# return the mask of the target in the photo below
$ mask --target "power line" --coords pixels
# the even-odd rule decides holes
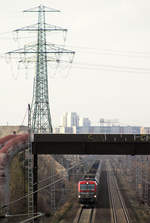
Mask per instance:
[[[105,49],[101,48],[102,49],[98,48],[95,48],[84,46],[67,45],[65,45],[68,47],[71,47],[76,49],[80,49],[82,51],[94,51],[89,53],[101,54],[112,55],[114,55],[115,54],[119,56],[124,56],[139,57],[150,57],[150,52],[146,51],[133,51],[135,50],[131,51],[129,50],[127,51],[123,50],[111,49],[103,48]]]
[[[60,178],[54,182],[51,183],[44,186],[33,192],[29,194],[27,194],[13,201],[9,202],[9,203],[2,206],[0,206],[0,209],[2,209],[7,207],[26,198],[29,196],[33,195],[33,194],[43,190],[48,187],[53,185],[61,181],[66,177],[64,176]],[[71,167],[66,169],[66,171],[68,171],[82,164],[82,162],[81,162],[79,163],[78,163],[75,165]],[[39,181],[41,182],[35,183],[37,184],[41,183],[43,181],[48,179],[49,178],[44,178],[46,179]]]
[[[75,61],[72,65],[72,67],[78,69],[95,70],[113,71],[117,72],[121,72],[136,73],[140,73],[149,74],[150,72],[150,68],[138,67],[121,66],[105,64],[96,64],[80,63],[75,63]]]
[[[79,49],[78,52],[83,52],[87,53],[87,51],[91,51],[88,53],[105,55],[110,55],[115,56],[113,55],[119,56],[136,57],[136,58],[140,57],[141,59],[141,57],[145,58],[146,57],[150,57],[150,51],[142,51],[134,50],[136,51],[132,50],[133,51],[129,50],[122,50],[107,48],[97,48],[85,46],[75,45],[66,45],[66,47],[71,47],[75,49]],[[10,37],[3,37],[3,35],[9,34],[12,32],[3,32],[1,33],[0,34],[0,39],[3,39],[8,40],[13,39]],[[35,36],[28,36],[24,37],[18,37],[18,39],[24,39],[35,38]]]
[[[0,33],[0,36],[3,35],[12,33],[10,31],[8,32],[4,32]]]
[[[119,72],[136,73],[140,73],[149,74],[150,72],[150,68],[140,67],[136,67],[124,66],[108,64],[92,64],[79,62],[75,62],[73,63],[72,64],[72,68],[78,69],[93,70],[99,70],[110,71]],[[57,60],[57,63],[61,64],[62,63],[68,63],[68,61],[62,60]],[[4,58],[4,55],[2,54],[0,54],[0,57],[3,58]],[[18,57],[13,57],[13,59],[18,59]],[[49,62],[49,58],[47,58],[47,62]],[[12,59],[10,55],[9,61],[10,60]],[[52,61],[51,58],[50,61]],[[53,68],[56,69],[56,67]]]
[[[76,65],[86,66],[90,66],[93,67],[91,66],[98,67],[106,68],[119,69],[124,69],[129,70],[127,69],[132,70],[147,71],[149,72],[150,70],[150,68],[136,67],[121,66],[112,65],[102,64],[95,64],[81,63],[74,63],[76,62],[72,63]]]
[[[121,70],[110,69],[104,68],[102,68],[98,67],[100,68],[92,67],[85,67],[77,66],[73,66],[74,69],[78,69],[89,70],[101,70],[105,71],[120,72],[131,73],[135,73],[140,74],[141,73],[146,74],[150,74],[150,70],[149,72],[140,72],[142,71],[139,72],[135,71]]]

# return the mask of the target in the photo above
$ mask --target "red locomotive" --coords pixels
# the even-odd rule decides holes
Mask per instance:
[[[79,203],[85,205],[95,205],[97,200],[99,188],[99,182],[101,171],[101,166],[102,162],[98,161],[96,161],[93,165],[89,172],[85,175],[83,179],[78,182],[78,195]]]
[[[91,204],[95,204],[96,203],[97,193],[97,185],[98,185],[95,179],[90,179],[90,178],[88,179],[84,179],[78,182],[78,195],[79,203],[82,204],[87,205]]]

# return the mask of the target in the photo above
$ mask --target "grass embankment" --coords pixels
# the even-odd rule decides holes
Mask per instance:
[[[79,207],[79,205],[77,201],[77,194],[76,189],[77,191],[77,185],[71,181],[67,184],[68,190],[66,194],[66,200],[65,204],[60,207],[59,208],[53,215],[51,211],[49,211],[49,217],[44,216],[44,223],[50,223],[48,222],[57,223],[66,223],[73,222],[73,220]],[[25,172],[23,165],[23,154],[17,154],[14,158],[11,163],[10,170],[10,190],[11,200],[15,200],[20,197],[24,196],[25,193],[27,193],[27,178],[25,181],[25,177],[27,177],[27,173],[26,175]],[[18,202],[10,206],[10,209],[12,214],[23,213],[27,213],[27,200],[23,200]],[[46,214],[45,210],[40,212],[45,212]]]
[[[23,196],[24,196],[27,191],[27,184],[25,181],[25,172],[23,164],[23,160],[24,158],[23,153],[18,153],[13,159],[10,166],[10,200],[13,201]],[[10,210],[13,214],[18,213],[23,213],[27,212],[27,203],[26,199],[24,199],[17,202],[15,203],[10,206]]]
[[[147,206],[138,201],[138,199],[136,197],[136,192],[128,181],[127,176],[121,175],[118,176],[119,183],[121,190],[122,194],[123,194],[129,213],[131,217],[132,223],[149,223],[150,221],[150,208]]]
[[[79,205],[76,199],[74,198],[68,201],[54,213],[54,215],[49,218],[45,218],[45,221],[43,222],[47,223],[51,222],[56,223],[66,223],[73,222],[74,217],[75,218],[77,211],[79,207]]]
[[[68,193],[66,195],[66,202],[56,210],[56,212],[48,218],[45,217],[44,222],[45,223],[51,223],[49,222],[56,223],[71,223],[75,217],[80,206],[77,199],[77,185],[71,181],[68,186]]]

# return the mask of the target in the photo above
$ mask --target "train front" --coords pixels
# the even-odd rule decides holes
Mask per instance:
[[[89,180],[91,179],[87,180],[79,181],[78,186],[78,195],[79,203],[82,204],[86,205],[87,204],[95,204],[96,202],[96,191],[97,187],[96,189],[97,184],[95,180]]]

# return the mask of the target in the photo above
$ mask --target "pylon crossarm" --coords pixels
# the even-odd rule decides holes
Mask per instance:
[[[37,24],[32,25],[20,28],[13,31],[13,32],[26,31],[60,31],[67,32],[67,29],[59,27],[59,26],[52,25],[50,24],[46,24],[46,22],[44,28],[40,28],[39,30],[38,26],[38,22]]]
[[[54,64],[58,63],[56,64],[60,63],[58,64],[62,63],[60,64],[64,63],[62,64],[72,63],[73,58],[72,60],[62,60],[57,57],[58,56],[54,57],[49,57],[48,55],[46,62],[56,63]],[[33,57],[27,57],[19,58],[18,63],[35,63],[37,60],[36,56],[31,56]],[[13,58],[16,59],[17,59],[17,57]]]
[[[5,53],[7,54],[11,55],[9,54],[15,54],[19,53],[20,54],[33,53],[37,53],[37,44],[32,44],[34,45],[25,45],[24,48],[22,48],[15,50],[7,52]]]
[[[47,49],[46,51],[37,51],[37,44],[35,45],[30,45],[26,46],[23,48],[22,48],[12,51],[7,52],[6,54],[18,54],[16,53],[23,54],[27,54],[25,53],[34,54],[32,53],[41,54],[75,54],[75,52],[73,51],[62,48],[55,47],[53,47],[57,45],[53,45],[47,44],[46,43]]]
[[[26,31],[30,29],[31,27],[33,29],[37,27],[38,24],[37,23],[32,25],[31,25],[17,29],[13,30],[13,32],[24,31]]]
[[[62,12],[59,10],[55,9],[40,5],[41,6],[36,7],[26,10],[22,11],[25,12]]]
[[[56,53],[64,53],[62,54],[67,53],[75,54],[75,51],[70,50],[60,47],[58,46],[60,45],[54,44],[46,44],[47,50],[47,52],[51,53],[55,52]]]

